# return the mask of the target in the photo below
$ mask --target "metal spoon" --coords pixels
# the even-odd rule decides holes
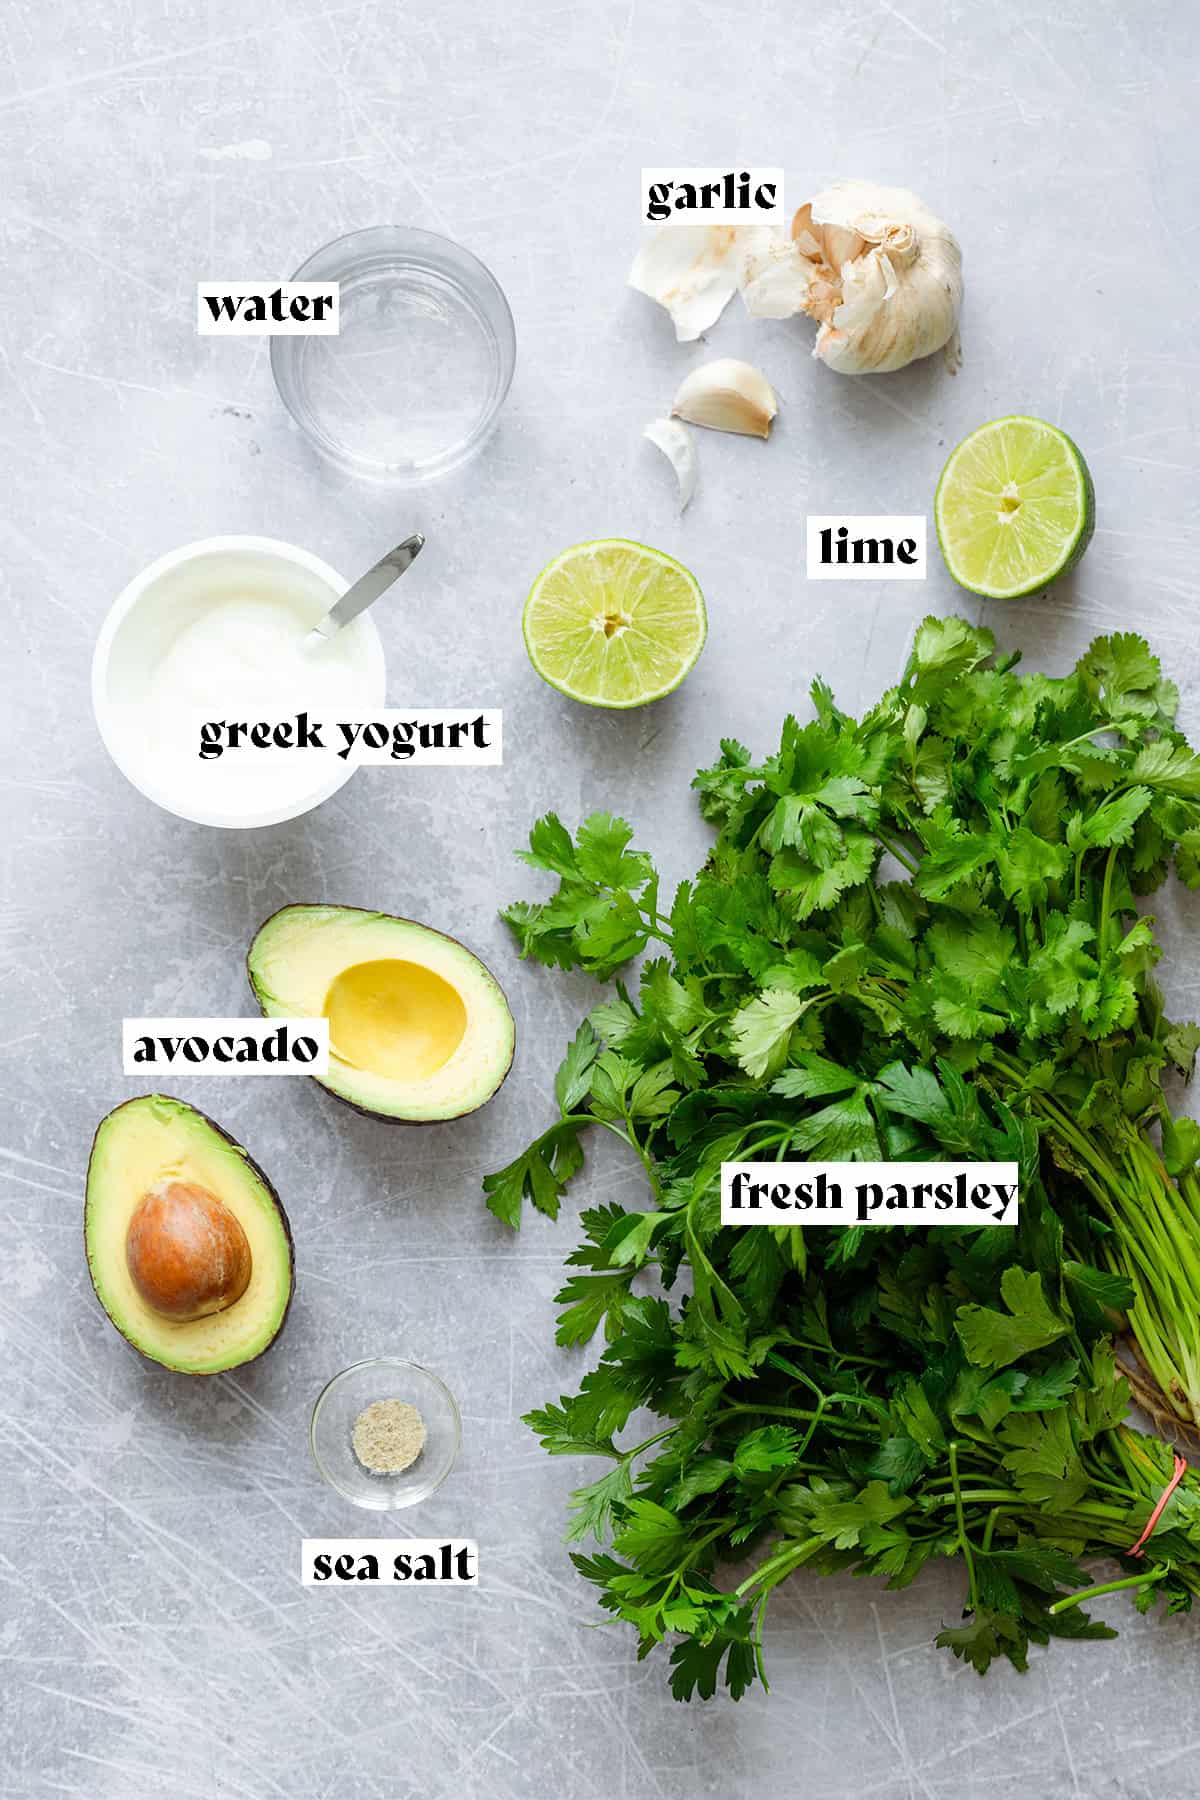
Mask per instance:
[[[394,548],[348,588],[303,640],[302,647],[305,651],[315,650],[332,639],[348,624],[378,599],[411,565],[425,544],[424,535],[416,531]]]

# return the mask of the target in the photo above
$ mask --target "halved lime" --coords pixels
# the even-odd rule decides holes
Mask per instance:
[[[691,670],[703,649],[707,631],[706,611],[699,586],[687,568],[661,551],[620,538],[579,543],[552,560],[536,579],[524,606],[523,629],[528,654],[537,673],[561,693],[585,704],[616,709],[636,708],[671,693]]]
[[[983,424],[956,447],[944,467],[935,496],[935,522],[943,556],[950,574],[961,586],[987,598],[1020,598],[1047,587],[1079,561],[1094,531],[1094,489],[1088,467],[1078,447],[1064,432],[1037,418],[1015,415]]]

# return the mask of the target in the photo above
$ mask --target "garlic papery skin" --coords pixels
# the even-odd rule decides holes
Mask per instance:
[[[780,318],[803,312],[820,323],[813,355],[843,373],[881,373],[897,370],[948,345],[956,332],[963,291],[961,250],[952,232],[912,191],[855,180],[836,184],[796,211],[790,239],[749,245],[743,252],[740,284],[747,309],[755,315]]]
[[[775,392],[761,371],[746,362],[734,359],[717,359],[692,370],[681,383],[672,406],[672,415],[701,426],[766,439],[778,410]]]
[[[674,323],[677,341],[692,342],[715,323],[738,288],[742,258],[756,240],[773,234],[761,221],[745,225],[677,219],[664,225],[641,247],[629,273],[629,284],[667,309]]]
[[[655,419],[645,426],[643,436],[658,448],[671,464],[677,480],[680,512],[684,512],[694,495],[698,477],[698,459],[691,435],[677,419]]]

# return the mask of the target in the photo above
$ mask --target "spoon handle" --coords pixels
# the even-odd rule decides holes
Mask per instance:
[[[424,535],[418,532],[412,534],[390,551],[348,588],[305,638],[306,648],[331,639],[386,591],[410,566],[425,543]]]

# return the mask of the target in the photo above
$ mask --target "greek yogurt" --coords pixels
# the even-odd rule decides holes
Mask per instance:
[[[266,824],[297,816],[334,792],[354,771],[345,764],[313,752],[242,749],[216,757],[199,755],[202,721],[279,721],[306,711],[311,719],[329,722],[381,707],[384,696],[383,655],[374,625],[365,615],[317,649],[305,648],[305,636],[347,585],[331,569],[306,553],[267,539],[223,539],[189,547],[157,563],[125,591],[102,630],[93,668],[93,699],[102,737],[121,770],[141,791],[173,813],[198,822],[235,827]]]

